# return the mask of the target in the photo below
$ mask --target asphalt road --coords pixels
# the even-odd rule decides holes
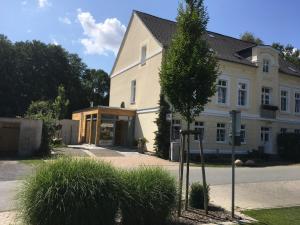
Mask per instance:
[[[267,208],[285,206],[291,206],[300,205],[300,166],[274,166],[276,167],[254,168],[236,168],[236,205],[241,208]],[[15,196],[22,183],[22,179],[27,175],[31,174],[33,170],[31,166],[15,161],[0,161],[0,212],[15,209],[16,205]],[[230,209],[231,189],[231,167],[226,167],[222,168],[216,167],[208,167],[206,170],[207,181],[211,188],[211,199],[213,203],[220,205],[226,209]],[[201,167],[192,167],[190,170],[190,182],[201,181]],[[178,177],[178,166],[166,166],[166,169],[170,171],[175,177]]]

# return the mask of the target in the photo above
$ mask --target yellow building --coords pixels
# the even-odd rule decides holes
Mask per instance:
[[[205,37],[219,59],[220,75],[217,81],[217,93],[211,98],[211,102],[206,106],[204,112],[197,118],[192,127],[204,130],[205,152],[218,152],[225,153],[230,151],[228,136],[229,128],[229,111],[235,109],[242,111],[242,125],[241,129],[242,139],[242,144],[238,149],[241,153],[254,149],[263,148],[266,154],[276,154],[276,135],[281,132],[300,132],[300,69],[279,57],[279,52],[270,46],[264,45],[259,45],[209,31]],[[154,122],[157,116],[160,91],[159,74],[164,51],[168,46],[176,28],[175,22],[156,17],[142,12],[134,11],[129,24],[111,73],[110,107],[118,107],[122,105],[129,109],[136,110],[135,127],[135,138],[145,137],[148,141],[147,150],[154,151],[154,132],[158,129]],[[178,141],[179,130],[186,126],[180,115],[173,115],[172,136],[174,142]],[[192,152],[198,152],[196,139],[192,144]]]

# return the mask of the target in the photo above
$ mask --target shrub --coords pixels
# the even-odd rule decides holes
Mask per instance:
[[[204,198],[203,185],[198,182],[191,184],[190,196],[190,200],[189,203],[191,207],[201,209],[205,208],[204,207]],[[209,185],[207,185],[207,203],[209,203],[209,189],[210,191]]]
[[[165,224],[176,202],[176,184],[174,178],[167,172],[159,168],[141,168],[127,172],[123,172],[124,196],[121,200],[121,207],[123,223],[125,225],[158,225]]]
[[[26,224],[31,225],[111,225],[115,223],[115,216],[118,209],[119,196],[118,191],[120,187],[118,175],[117,171],[108,164],[91,160],[81,159],[61,158],[45,164],[37,170],[37,173],[26,181],[24,185],[23,190],[20,194],[21,210],[21,216]]]
[[[284,134],[279,134],[277,138],[278,149],[278,153],[279,155],[282,159],[291,160],[297,162],[299,162],[300,160],[300,134],[292,133],[286,133]]]

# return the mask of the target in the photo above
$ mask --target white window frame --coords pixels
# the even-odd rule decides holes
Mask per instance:
[[[295,90],[294,93],[294,112],[296,115],[300,115],[300,106],[299,106],[299,110],[297,113],[296,110],[296,101],[299,100],[300,101],[300,90]],[[299,97],[296,98],[296,95],[299,95]],[[298,104],[300,105],[300,103]]]
[[[142,66],[146,64],[147,58],[147,45],[145,44],[146,45],[142,45],[141,50],[141,55],[140,62]]]
[[[262,143],[270,142],[271,140],[271,127],[262,126],[261,129],[261,137],[260,139]],[[268,141],[265,140],[266,134],[268,134]]]
[[[241,139],[241,144],[246,144],[246,125],[245,124],[241,124],[240,136],[242,136],[242,132],[244,132],[244,140],[242,141]]]
[[[282,87],[281,86],[279,95],[280,99],[280,112],[287,113],[291,112],[290,111],[290,89],[288,88]],[[286,110],[282,110],[282,91],[285,91],[287,93],[286,98]]]
[[[280,134],[284,134],[288,132],[288,129],[286,128],[280,128]]]
[[[216,143],[226,143],[227,137],[226,138],[227,132],[226,127],[226,123],[220,122],[218,122],[216,128],[217,126],[216,133]],[[224,140],[218,140],[219,130],[225,131],[224,132]],[[222,126],[220,125],[224,125],[224,127]]]
[[[249,103],[250,94],[249,92],[250,88],[250,84],[249,80],[243,79],[238,79],[237,82],[237,107],[244,108],[249,108],[250,102]],[[243,90],[247,93],[246,94],[245,105],[240,105],[239,103],[240,97],[239,93],[240,95],[240,84],[244,84],[246,85],[246,89]]]
[[[272,105],[272,88],[263,86],[261,89],[261,104],[266,105]],[[266,94],[266,93],[263,92],[263,89],[269,89],[269,95],[268,93],[269,99],[269,103],[267,104],[265,103],[266,97],[265,98]]]
[[[136,102],[136,80],[132,80],[131,83],[131,91],[130,102],[131,104],[135,104]]]
[[[200,130],[202,130],[202,136],[203,134],[202,141],[204,141],[205,133],[205,123],[202,121],[195,121],[194,124],[194,129],[195,131]],[[194,140],[196,141],[200,141],[198,138],[199,136],[195,134],[194,136]]]
[[[171,139],[175,141],[179,141],[180,139],[180,132],[177,139],[175,136],[175,128],[179,128],[179,132],[181,128],[181,120],[177,119],[173,119],[172,122],[172,126],[171,135],[172,135]]]
[[[217,80],[216,87],[217,87],[216,98],[216,104],[222,106],[229,106],[230,104],[230,78],[228,76],[224,75],[220,75]],[[218,84],[220,80],[226,81],[226,94],[225,103],[223,103],[219,102],[219,94],[218,90],[219,86]]]
[[[263,60],[262,69],[263,73],[269,73],[270,71],[270,60],[265,58]]]

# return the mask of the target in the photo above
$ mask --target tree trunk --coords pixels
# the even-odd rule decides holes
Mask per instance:
[[[187,144],[186,161],[186,185],[185,202],[185,210],[187,210],[189,202],[189,170],[190,154],[190,133],[189,135],[190,129],[190,122],[188,122],[187,129]]]
[[[207,188],[206,177],[205,168],[204,155],[202,139],[203,139],[203,134],[201,134],[200,137],[200,150],[201,162],[202,174],[203,184],[204,200],[204,209],[206,214],[208,214],[208,198],[207,193],[208,195],[207,190],[208,192]]]
[[[183,169],[184,165],[183,161],[184,156],[183,156],[185,144],[185,139],[183,135],[181,133],[180,142],[180,151],[179,174],[179,183],[178,200],[178,209],[177,214],[179,218],[181,216],[182,200],[182,194],[183,176]]]

